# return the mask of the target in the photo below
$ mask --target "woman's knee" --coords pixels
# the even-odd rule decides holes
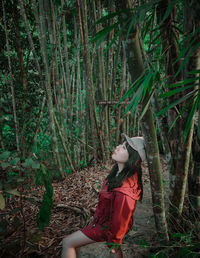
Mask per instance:
[[[80,231],[77,231],[75,232],[70,235],[66,236],[63,240],[63,248],[72,248],[70,247],[74,248],[81,247],[81,246],[89,244],[94,242],[94,241],[90,239],[86,236]]]
[[[72,235],[67,235],[69,236],[64,237],[62,241],[62,246],[66,248],[73,247],[73,241],[71,241],[71,237],[70,236]]]

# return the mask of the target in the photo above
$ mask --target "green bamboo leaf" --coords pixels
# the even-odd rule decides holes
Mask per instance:
[[[160,72],[156,71],[153,76],[153,80],[156,82],[159,82],[160,80]]]
[[[180,52],[178,57],[173,64],[173,65],[177,63],[184,55],[185,57],[185,55],[194,43],[196,40],[195,34],[196,35],[198,35],[200,31],[200,27],[198,27],[193,33],[189,33],[187,37],[184,38],[182,45],[186,45]],[[187,45],[183,43],[186,42],[187,44]]]
[[[139,116],[138,120],[140,120],[138,121],[142,120],[143,117],[148,109],[149,106],[151,102],[151,100],[155,91],[155,90],[156,89],[152,90],[150,95],[149,95],[147,99],[146,104],[144,104]]]
[[[193,70],[188,73],[189,74],[199,74],[200,73],[200,69],[196,69],[198,70]],[[199,78],[199,77],[198,76],[198,78]]]
[[[1,210],[5,208],[5,200],[2,194],[0,194],[0,208]]]
[[[146,94],[147,89],[150,93],[153,83],[154,74],[151,69],[148,74],[145,78],[144,83],[143,81],[144,85],[144,89],[143,96],[142,100],[143,100]]]
[[[200,80],[200,75],[199,77],[195,77],[184,80],[177,83],[166,86],[168,88],[172,88],[182,86],[187,84],[192,83],[198,80],[199,78]],[[193,86],[192,84],[191,86]]]
[[[135,87],[132,87],[128,89],[128,90],[120,100],[114,107],[114,110],[118,107],[123,100],[130,95],[132,95],[133,92]]]
[[[126,37],[126,41],[127,41],[131,30],[137,19],[137,18],[135,15],[132,19],[128,29]]]
[[[128,111],[130,111],[134,102],[134,100],[133,98],[131,102],[130,100],[130,102],[126,108],[124,112],[123,117],[124,118]]]
[[[114,37],[108,45],[104,51],[104,55],[108,50],[113,44],[116,40],[125,27],[126,27],[127,23],[124,23],[124,24],[115,35]]]
[[[133,102],[133,106],[131,112],[132,115],[135,111],[137,107],[139,102],[142,98],[144,89],[144,84],[141,84],[138,89],[135,95],[135,97]]]
[[[161,22],[161,25],[163,23],[170,14],[172,10],[179,0],[172,0],[174,1],[170,1],[170,4],[169,2],[168,7]]]
[[[144,94],[144,85],[147,89],[148,84],[147,81],[149,81],[150,77],[149,72],[148,76],[141,75],[143,76],[139,77],[142,79],[138,80],[138,83],[137,84],[138,88],[133,96],[133,98],[125,110],[123,117],[125,116],[127,112],[131,110],[131,114],[133,114],[135,111],[140,100],[143,98]]]
[[[184,60],[179,68],[177,72],[174,76],[175,78],[177,76],[186,64],[190,58],[196,51],[200,46],[200,42],[198,42],[191,50],[190,52]]]
[[[137,102],[138,91],[140,87],[139,87],[135,94],[134,94],[132,99],[126,108],[124,112],[123,117],[124,118],[127,112],[131,110],[133,105],[134,105],[135,101]],[[132,113],[135,111],[130,112]]]
[[[170,132],[178,119],[181,115],[181,113],[179,113],[179,114],[175,119],[169,129],[169,133]]]
[[[151,45],[155,45],[155,43],[159,44],[158,43],[158,39],[160,39],[161,35],[161,34],[160,32],[157,36],[157,33],[153,39],[152,37],[151,43],[150,41]],[[152,49],[156,49],[160,46],[158,44],[157,47],[156,45],[155,48]]]
[[[150,16],[147,16],[147,21],[143,24],[145,24],[145,26],[143,30],[143,31],[142,35],[144,39],[146,35],[150,30],[150,27],[152,23],[152,15],[148,15]]]
[[[199,104],[200,94],[199,94],[196,99],[189,114],[189,116],[187,122],[186,127],[184,131],[183,142],[184,145],[185,143],[185,142],[189,133],[193,119],[195,113]]]
[[[89,41],[92,43],[97,42],[98,40],[98,42],[103,40],[106,36],[111,31],[118,26],[119,22],[117,22],[113,24],[109,26],[108,26],[95,34],[95,36]]]
[[[187,89],[191,88],[191,86],[186,86],[184,87],[178,88],[165,93],[160,95],[159,97],[162,98],[166,98],[167,96],[167,98],[174,95]]]
[[[156,117],[160,115],[162,115],[166,113],[166,111],[175,106],[181,103],[191,97],[194,97],[194,92],[195,94],[196,90],[193,90],[193,91],[187,94],[183,97],[177,100],[176,100],[172,103],[164,108],[159,112],[155,115]]]
[[[120,14],[129,12],[131,10],[127,9],[123,9],[123,10],[118,11],[104,16],[97,21],[96,24],[104,23],[104,22],[113,18],[120,15]]]
[[[120,104],[123,100],[129,96],[132,96],[133,91],[138,88],[138,87],[142,82],[144,78],[144,74],[142,74],[133,84],[126,92],[122,98],[120,100],[114,107],[115,110]]]
[[[151,11],[153,6],[160,2],[160,0],[155,0],[150,2],[144,3],[138,7],[134,8],[134,11],[140,12],[141,11],[147,11],[145,12],[150,11]]]
[[[192,102],[192,101],[191,99],[179,113],[178,115],[173,122],[169,129],[169,133],[173,127],[178,119],[180,116],[181,118],[181,116],[183,113]]]
[[[181,50],[178,57],[174,62],[173,65],[174,65],[182,58],[183,58],[188,51],[192,45],[196,40],[197,39],[194,39],[188,43],[186,47]]]
[[[110,42],[106,48],[105,48],[103,52],[105,56],[106,53],[110,48],[113,44],[115,41],[116,43],[116,40],[121,32],[121,30],[119,30],[115,35],[114,37]]]

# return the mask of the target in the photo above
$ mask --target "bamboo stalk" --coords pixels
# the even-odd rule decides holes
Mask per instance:
[[[69,155],[69,150],[66,145],[65,142],[65,140],[62,134],[62,131],[60,127],[56,117],[55,114],[55,113],[53,114],[54,118],[58,131],[61,141],[63,147],[68,163],[68,164],[73,172],[75,172],[76,171],[74,167],[71,159]]]
[[[101,134],[100,133],[98,126],[96,108],[96,103],[94,93],[94,88],[93,84],[92,71],[89,47],[87,46],[89,45],[88,40],[88,35],[87,14],[87,5],[85,0],[82,3],[78,0],[79,20],[80,24],[81,40],[83,48],[83,56],[85,71],[85,79],[87,83],[87,111],[88,109],[91,125],[91,133],[90,131],[92,141],[95,147],[96,144],[96,148],[97,150],[97,137],[100,144],[102,155],[104,155],[104,147]],[[95,151],[94,155],[96,160],[97,159],[97,155],[96,151]]]
[[[8,59],[9,75],[10,79],[9,77],[10,86],[12,101],[13,114],[14,120],[15,131],[16,145],[17,150],[18,154],[20,152],[19,139],[19,130],[17,118],[16,105],[15,99],[15,95],[13,79],[12,69],[11,60],[11,54],[9,42],[9,36],[7,28],[6,19],[5,13],[6,14],[5,10],[4,1],[2,1],[3,16],[4,28],[6,39],[6,44],[8,55]]]
[[[30,45],[30,51],[34,52],[33,53],[34,59],[38,73],[39,73],[40,83],[43,89],[45,89],[44,82],[40,66],[37,55],[34,45],[32,37],[30,32],[29,25],[28,23],[26,14],[23,2],[23,0],[19,0],[20,6],[21,15],[24,21],[26,32],[28,36],[28,40]],[[35,7],[35,13],[36,21],[37,27],[39,23],[37,12],[37,7],[36,9]],[[33,0],[34,7],[35,6],[36,8],[36,3],[35,0]]]
[[[52,130],[54,147],[55,148],[53,153],[55,153],[55,155],[59,170],[61,177],[64,178],[64,171],[62,167],[61,160],[59,155],[58,146],[58,142],[55,128],[54,117],[54,112],[52,96],[50,82],[50,72],[48,62],[48,60],[46,48],[46,32],[44,14],[44,10],[43,1],[41,0],[39,2],[40,26],[39,37],[41,50],[43,62],[44,63],[45,75],[45,81],[46,91],[48,99],[49,114],[51,130]]]
[[[23,57],[21,45],[21,40],[19,28],[18,22],[19,24],[19,16],[17,8],[17,0],[15,0],[14,3],[14,10],[16,21],[15,25],[16,31],[16,39],[17,47],[16,45],[17,54],[19,62],[21,74],[22,83],[23,85],[23,89],[26,90],[27,88],[27,78],[25,69],[23,59]]]
[[[163,119],[161,116],[157,116],[156,119],[157,125],[159,129],[161,140],[165,157],[166,163],[167,161],[168,170],[170,173],[170,175],[172,175],[172,171],[174,171],[174,167],[173,160],[171,153],[169,142],[167,137],[166,130],[165,131],[166,126],[164,123]],[[152,103],[153,110],[155,114],[159,112],[160,109],[161,111],[161,107],[159,107],[158,99],[157,98],[157,94],[155,93],[153,98],[152,99],[151,103]],[[172,179],[171,178],[170,183],[172,183],[175,181]],[[172,190],[174,186],[170,185],[170,189]]]
[[[71,81],[70,73],[69,60],[68,54],[69,50],[68,52],[67,38],[67,34],[66,31],[67,33],[66,25],[65,16],[63,13],[62,18],[63,35],[64,43],[64,50],[65,66],[65,71],[67,79],[66,82],[66,88],[65,92],[66,94],[66,98],[67,102],[69,100]],[[64,4],[65,4],[64,0],[61,0],[61,5],[62,9],[64,8]],[[74,20],[74,24],[76,24],[76,20]]]
[[[31,142],[28,150],[27,151],[27,156],[31,155],[30,154],[31,148],[33,144],[34,143],[40,128],[41,121],[43,114],[44,109],[46,101],[46,96],[44,96],[43,99],[41,107],[39,116],[38,120],[34,134],[34,135]]]

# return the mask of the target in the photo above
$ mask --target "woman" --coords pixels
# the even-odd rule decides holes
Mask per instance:
[[[112,155],[112,159],[116,161],[116,163],[113,167],[110,173],[105,180],[99,197],[99,201],[96,209],[93,221],[86,227],[79,231],[75,232],[63,239],[62,258],[72,258],[76,257],[76,248],[79,247],[96,242],[106,242],[112,253],[115,253],[117,258],[123,258],[121,247],[122,240],[125,234],[129,231],[133,224],[133,213],[136,207],[137,200],[142,199],[142,181],[141,162],[146,159],[144,145],[144,141],[142,137],[136,137],[130,138],[124,134],[122,135],[127,139],[124,143],[116,147],[116,148]]]

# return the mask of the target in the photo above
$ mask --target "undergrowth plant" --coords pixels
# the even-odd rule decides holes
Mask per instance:
[[[24,160],[17,156],[16,153],[12,153],[8,151],[5,151],[0,154],[0,168],[2,172],[1,174],[0,193],[0,209],[2,210],[6,208],[6,203],[10,196],[13,195],[20,197],[23,201],[23,193],[18,190],[21,187],[23,190],[26,186],[26,179],[29,180],[29,178],[35,178],[35,183],[37,186],[40,185],[45,187],[45,191],[43,195],[42,205],[41,203],[40,209],[37,215],[37,224],[40,230],[49,224],[50,219],[51,211],[53,204],[52,198],[53,196],[53,189],[51,181],[51,176],[49,171],[43,163],[38,161],[35,157],[28,158]],[[0,216],[0,234],[6,233],[6,229],[7,223],[5,225],[5,216]],[[11,212],[18,212],[18,208],[17,210]],[[29,200],[27,197],[25,200]]]

